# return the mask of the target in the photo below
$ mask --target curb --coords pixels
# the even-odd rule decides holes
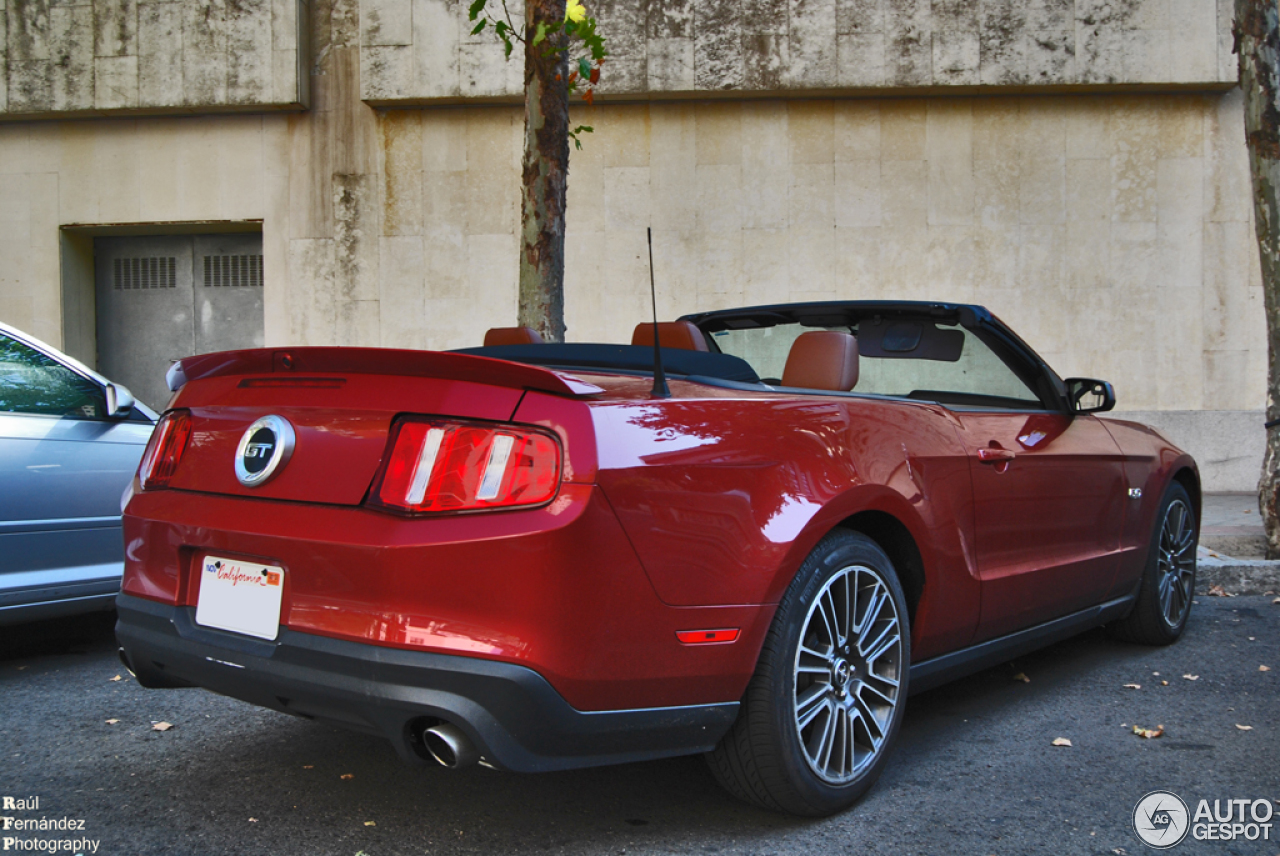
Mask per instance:
[[[1220,586],[1226,592],[1233,595],[1260,595],[1270,593],[1280,594],[1280,561],[1237,559],[1210,551],[1205,548],[1199,548],[1197,556],[1196,595],[1206,595],[1211,587]]]

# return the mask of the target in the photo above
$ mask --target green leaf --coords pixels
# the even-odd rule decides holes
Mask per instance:
[[[487,23],[488,19],[481,19],[479,23],[472,29],[471,34],[475,35],[481,32],[485,27]]]
[[[480,13],[485,7],[487,0],[473,0],[469,8],[469,20],[476,20]]]
[[[503,37],[505,58],[509,59],[513,51],[513,44],[509,37],[504,35]]]
[[[595,129],[591,126],[581,125],[574,128],[573,133],[575,136],[579,133],[592,133]]]
[[[495,29],[496,33],[499,38],[504,38],[504,34],[508,27],[507,23],[504,21],[498,21],[495,25]]]
[[[591,72],[591,65],[589,60],[583,56],[577,59],[578,70],[581,78],[585,79],[589,79]]]
[[[532,45],[536,46],[546,39],[547,29],[547,24],[544,22],[539,22],[538,24],[536,33],[532,42]]]

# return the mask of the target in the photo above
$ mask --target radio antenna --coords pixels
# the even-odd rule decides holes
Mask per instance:
[[[655,398],[669,398],[671,394],[666,379],[662,362],[658,321],[656,310],[656,288],[654,274],[651,227],[647,227],[647,233],[649,257],[651,280],[651,297],[653,313],[654,357],[654,380],[651,395]]]

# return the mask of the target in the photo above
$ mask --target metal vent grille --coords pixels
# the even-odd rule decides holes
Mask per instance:
[[[263,255],[227,255],[203,257],[203,284],[207,287],[261,287],[263,283]]]
[[[113,283],[116,290],[176,288],[176,257],[148,257],[146,258],[113,258]]]

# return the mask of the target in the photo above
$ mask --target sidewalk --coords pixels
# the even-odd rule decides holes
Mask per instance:
[[[1280,561],[1265,561],[1265,536],[1258,510],[1256,494],[1204,494],[1198,555],[1196,588],[1198,593],[1205,594],[1214,586],[1220,586],[1228,595],[1280,593]]]

